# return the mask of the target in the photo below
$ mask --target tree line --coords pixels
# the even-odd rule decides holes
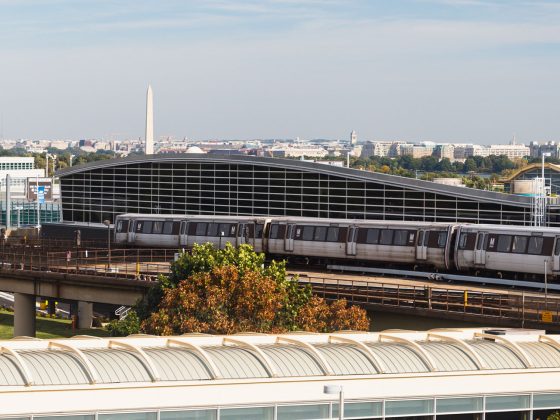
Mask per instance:
[[[373,156],[367,159],[355,158],[351,160],[351,166],[355,168],[363,169],[411,177],[415,177],[417,171],[426,172],[442,172],[458,174],[481,173],[492,174],[500,174],[507,170],[511,170],[528,163],[527,160],[513,161],[504,155],[491,155],[486,157],[480,156],[475,156],[469,157],[463,162],[457,161],[451,162],[447,157],[440,160],[434,156],[428,156],[420,158],[413,158],[410,156],[400,156],[393,158]]]

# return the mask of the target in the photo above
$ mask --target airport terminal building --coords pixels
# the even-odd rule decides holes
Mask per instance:
[[[172,337],[136,336],[103,339],[81,336],[70,339],[46,340],[15,339],[0,342],[0,420],[313,420],[339,418],[340,390],[346,419],[394,419],[516,420],[543,419],[560,409],[560,337],[527,330],[441,329],[424,332],[390,331],[378,333],[343,332],[328,334],[296,333],[280,335],[252,334],[248,333],[229,336],[185,335]],[[327,385],[333,393],[324,393]]]
[[[116,215],[124,213],[297,216],[308,217],[419,221],[490,223],[531,225],[532,201],[530,197],[513,195],[440,184],[408,178],[295,160],[234,155],[174,154],[140,156],[93,162],[59,171],[64,222],[97,224],[107,220],[114,222]],[[550,226],[557,226],[560,222],[554,215],[548,214]]]

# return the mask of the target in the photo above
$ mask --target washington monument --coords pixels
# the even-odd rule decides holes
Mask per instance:
[[[146,97],[146,115],[145,138],[145,154],[150,155],[154,153],[154,140],[153,117],[153,95],[151,85],[148,85]]]

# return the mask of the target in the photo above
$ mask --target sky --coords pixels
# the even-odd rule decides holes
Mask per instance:
[[[520,143],[535,140],[560,140],[560,1],[532,0],[79,0],[0,0],[0,134],[5,138],[134,138],[143,136],[146,87],[150,83],[154,90],[155,135],[190,139],[319,138],[347,138],[351,130],[357,130],[359,140],[393,140],[490,143],[508,143],[514,134]]]

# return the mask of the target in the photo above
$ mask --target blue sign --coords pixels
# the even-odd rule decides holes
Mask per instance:
[[[38,202],[41,204],[45,202],[45,186],[38,186],[37,188],[37,192]]]

